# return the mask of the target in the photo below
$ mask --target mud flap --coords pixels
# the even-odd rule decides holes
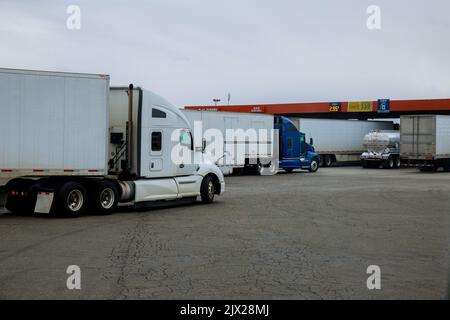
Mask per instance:
[[[42,213],[49,214],[51,209],[54,197],[54,193],[52,192],[38,192],[37,197],[36,203],[34,211],[36,213]]]

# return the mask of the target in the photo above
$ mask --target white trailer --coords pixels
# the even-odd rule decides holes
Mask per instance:
[[[361,154],[366,150],[363,144],[364,136],[370,132],[376,130],[393,130],[393,123],[384,121],[339,120],[331,119],[295,118],[290,118],[301,132],[305,133],[307,142],[313,138],[316,151],[321,157],[321,165],[326,167],[332,165],[337,162],[359,162]]]
[[[444,115],[409,115],[405,116],[401,116],[400,137],[400,146],[401,158],[407,163],[411,165],[415,165],[425,170],[436,170],[440,168],[450,169],[450,116]]]
[[[231,174],[233,170],[240,169],[262,170],[261,164],[270,163],[272,159],[273,147],[273,136],[274,119],[272,115],[267,115],[251,113],[243,113],[189,110],[182,110],[194,130],[194,135],[198,137],[195,146],[198,150],[202,149],[202,140],[204,144],[203,162],[207,159],[217,164],[224,174]],[[224,139],[217,139],[212,135],[208,135],[208,130],[218,130]],[[254,130],[256,138],[251,140],[251,134],[249,130]],[[228,129],[237,134],[230,135],[226,133]],[[245,136],[238,137],[239,130]],[[196,131],[198,127],[199,132]],[[223,152],[216,152],[219,150]]]
[[[78,216],[87,210],[107,214],[112,212],[120,201],[138,207],[159,201],[185,199],[192,200],[200,196],[204,202],[212,202],[215,195],[224,191],[224,181],[222,172],[213,164],[193,163],[194,154],[191,130],[189,123],[180,111],[158,95],[134,86],[115,88],[109,88],[109,76],[103,75],[0,69],[0,180],[8,179],[6,186],[6,208],[11,211],[28,211]],[[181,152],[183,157],[173,158]]]

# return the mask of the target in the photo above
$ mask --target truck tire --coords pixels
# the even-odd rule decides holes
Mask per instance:
[[[400,157],[396,156],[398,157],[395,157],[395,161],[394,166],[396,168],[400,168],[401,166],[401,161]]]
[[[317,159],[315,158],[314,157],[311,161],[310,165],[309,172],[317,172],[319,168],[319,163]]]
[[[388,159],[383,161],[383,168],[388,169],[393,169],[395,165],[395,162],[394,157],[390,156],[389,157]]]
[[[67,217],[76,217],[80,216],[85,212],[88,205],[88,198],[86,189],[80,184],[76,182],[68,182],[59,186],[57,190],[56,197],[56,201],[54,210],[52,210],[54,215],[62,216]]]
[[[258,175],[269,174],[273,174],[275,171],[275,165],[271,162],[270,162],[267,164],[263,164],[259,162],[258,165]]]
[[[95,184],[93,190],[89,203],[89,210],[96,214],[105,215],[111,214],[116,210],[119,199],[119,192],[116,184],[108,180],[104,180],[99,182]]]
[[[201,184],[200,193],[202,202],[206,204],[211,204],[214,200],[215,193],[215,189],[213,180],[211,176],[207,175],[203,180]]]
[[[263,165],[262,163],[258,161],[258,163],[256,167],[257,174],[260,175],[262,174],[263,170],[264,170]]]
[[[324,168],[325,167],[330,167],[332,165],[333,161],[332,157],[329,155],[325,155],[323,161]]]
[[[369,165],[367,160],[361,160],[361,166],[364,168],[369,168]]]

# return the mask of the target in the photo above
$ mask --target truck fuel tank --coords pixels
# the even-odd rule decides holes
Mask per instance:
[[[383,152],[387,149],[398,149],[400,144],[400,131],[383,130],[381,131],[373,131],[365,135],[363,142],[364,146],[368,152],[375,152],[379,153]]]

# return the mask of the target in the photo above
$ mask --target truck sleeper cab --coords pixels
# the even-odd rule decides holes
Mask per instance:
[[[223,192],[225,188],[223,174],[214,164],[204,163],[195,163],[194,148],[194,141],[189,123],[181,111],[159,96],[151,92],[136,88],[130,89],[133,94],[132,113],[135,125],[132,130],[132,145],[137,147],[132,150],[131,161],[127,160],[127,152],[119,152],[126,147],[127,123],[126,119],[128,115],[124,110],[123,105],[126,105],[129,97],[130,88],[111,88],[110,99],[111,112],[110,119],[110,138],[109,153],[111,157],[109,163],[110,173],[124,177],[131,178],[135,190],[132,199],[134,205],[139,207],[151,201],[166,200],[171,200],[201,196],[204,202],[212,202],[214,195]],[[202,183],[207,183],[203,187],[204,191],[208,188],[209,195],[201,195]],[[178,160],[177,150],[184,153]],[[130,168],[124,171],[128,163]],[[122,199],[126,201],[130,199]]]
[[[225,189],[223,174],[214,164],[192,162],[194,152],[191,131],[188,121],[178,109],[156,94],[134,86],[115,88],[109,88],[109,76],[37,71],[0,69],[0,148],[3,155],[0,159],[0,178],[9,180],[5,187],[6,197],[5,208],[11,211],[35,212],[76,217],[87,211],[105,214],[113,212],[119,203],[140,207],[151,204],[183,199],[191,201],[200,196],[204,203],[211,203],[216,195],[223,193]],[[20,93],[21,99],[17,98],[16,92]]]

